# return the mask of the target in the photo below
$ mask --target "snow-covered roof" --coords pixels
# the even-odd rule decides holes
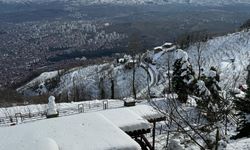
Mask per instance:
[[[149,121],[158,120],[164,120],[165,118],[166,117],[154,108],[151,106],[144,104],[140,105],[136,105],[138,106],[127,108],[131,110],[143,118]]]
[[[135,102],[135,99],[131,97],[126,98],[122,99],[126,102]]]
[[[157,46],[159,47],[155,47],[154,50],[161,49],[162,49],[162,46]]]
[[[131,110],[127,108],[121,108],[117,109],[113,109],[99,112],[103,115],[108,119],[111,121],[121,129],[125,132],[132,132],[140,130],[150,130],[151,127],[150,126],[149,122]]]
[[[162,45],[164,46],[172,46],[173,44],[174,43],[167,42]]]
[[[128,62],[129,63],[137,63],[139,61],[130,59]]]
[[[0,134],[5,136],[0,141],[0,150],[40,150],[46,148],[46,150],[58,150],[58,148],[65,150],[77,150],[82,149],[93,150],[120,149],[126,149],[137,150],[141,148],[136,142],[120,129],[110,121],[103,116],[97,113],[86,113],[72,116],[49,119],[21,125],[3,128],[0,128]]]

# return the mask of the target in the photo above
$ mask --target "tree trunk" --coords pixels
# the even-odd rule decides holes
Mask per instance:
[[[114,99],[114,81],[115,80],[111,79],[111,99]]]
[[[135,82],[135,70],[136,72],[135,68],[135,64],[134,63],[133,72],[133,78],[132,82],[133,86],[132,89],[133,87],[132,91],[133,90],[134,99],[137,99],[136,91]]]

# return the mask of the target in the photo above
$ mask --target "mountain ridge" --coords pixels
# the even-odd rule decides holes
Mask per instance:
[[[56,1],[61,2],[65,2],[76,3],[84,5],[105,4],[126,5],[149,5],[153,4],[158,5],[177,4],[183,4],[202,5],[215,6],[237,4],[250,4],[250,1],[248,0],[216,0],[218,1],[210,0],[201,0],[203,1],[197,0],[42,0],[44,1],[38,0],[0,0],[0,2],[5,3],[39,3],[54,2]]]

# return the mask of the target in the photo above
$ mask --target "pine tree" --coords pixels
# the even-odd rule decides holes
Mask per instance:
[[[209,72],[208,76],[203,76],[203,78],[201,78],[205,81],[200,80],[196,83],[196,87],[197,87],[195,91],[196,96],[202,97],[200,101],[198,101],[198,107],[201,111],[205,113],[207,118],[209,122],[213,124],[221,120],[226,111],[225,109],[227,105],[227,103],[225,99],[221,96],[221,87],[219,86],[220,78],[220,77],[215,67],[211,67]]]
[[[209,73],[208,77],[205,80],[206,86],[210,91],[214,99],[218,99],[220,97],[219,95],[219,91],[221,91],[221,87],[219,86],[220,78],[220,77],[216,68],[215,67],[211,67]]]
[[[240,111],[240,113],[238,115],[241,120],[239,124],[237,129],[239,132],[234,138],[250,137],[250,120],[246,118],[250,118],[247,116],[250,116],[250,83],[250,64],[247,69],[248,69],[248,73],[246,83],[248,86],[246,93],[246,94],[245,98],[239,98],[237,97],[235,101],[236,109]]]
[[[187,58],[188,57],[183,57],[178,59],[177,59],[175,63],[174,64],[174,69],[173,74],[172,85],[174,92],[176,92],[180,101],[183,103],[186,103],[188,98],[188,94],[193,90],[193,83],[195,79],[195,74],[192,67]],[[185,52],[184,53],[185,55]]]

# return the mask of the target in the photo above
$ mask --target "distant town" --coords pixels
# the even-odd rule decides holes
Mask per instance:
[[[14,86],[23,81],[34,76],[40,72],[63,68],[67,68],[67,66],[73,66],[85,64],[86,59],[91,58],[95,58],[95,54],[100,53],[103,55],[113,53],[112,49],[119,47],[123,40],[127,38],[126,34],[122,34],[115,32],[107,32],[106,30],[110,23],[100,24],[96,23],[94,24],[83,21],[54,21],[52,22],[43,21],[39,22],[32,22],[16,24],[4,24],[0,25],[0,67],[2,70],[0,73],[0,87],[7,86]],[[88,63],[92,63],[89,60]]]

